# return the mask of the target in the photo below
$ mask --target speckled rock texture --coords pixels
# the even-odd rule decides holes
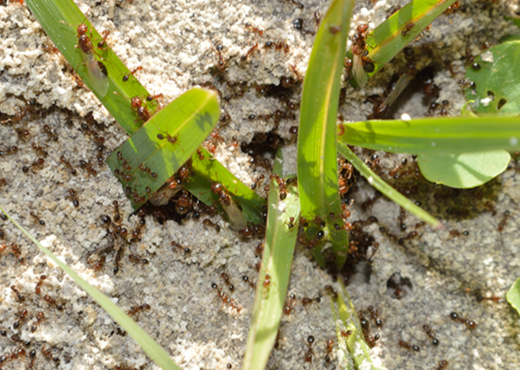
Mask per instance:
[[[64,58],[47,47],[53,46],[26,6],[11,2],[0,8],[0,121],[11,120],[0,125],[0,178],[7,180],[0,187],[0,204],[60,258],[126,310],[148,304],[135,318],[170,354],[182,369],[239,369],[244,353],[255,292],[243,277],[255,282],[258,240],[243,240],[218,216],[172,220],[154,213],[147,215],[139,239],[127,244],[115,241],[101,222],[102,214],[114,218],[113,200],[119,203],[121,222],[129,231],[139,227],[140,220],[133,212],[120,185],[99,157],[105,158],[128,137],[90,92],[79,86]],[[433,230],[380,196],[358,175],[344,201],[352,204],[354,250],[342,275],[348,278],[348,290],[358,310],[364,310],[373,334],[381,335],[372,353],[389,369],[438,369],[440,360],[448,361],[448,370],[520,369],[518,316],[505,301],[505,293],[519,275],[519,237],[520,167],[514,161],[506,172],[482,188],[460,191],[433,185],[414,176],[416,165],[412,157],[377,153],[380,164],[375,171],[442,221],[445,229]],[[111,30],[110,46],[129,68],[144,66],[135,76],[152,92],[165,94],[165,104],[193,86],[210,84],[222,91],[221,107],[231,120],[218,128],[225,142],[217,148],[216,157],[248,186],[267,169],[252,166],[247,145],[275,137],[290,146],[297,138],[288,130],[297,124],[301,86],[316,29],[315,12],[325,13],[329,2],[300,0],[304,8],[293,2],[241,0],[221,1],[115,1],[114,18],[108,18],[110,3],[89,1],[79,3],[98,30]],[[6,221],[0,223],[8,247],[0,253],[0,356],[24,347],[28,357],[7,362],[1,368],[70,369],[157,368],[125,332],[73,282]],[[502,18],[508,14],[510,2],[462,1],[459,11],[435,20],[430,34],[411,45],[417,56],[417,69],[427,69],[440,89],[438,101],[446,100],[449,115],[457,115],[465,101],[458,80],[464,79],[466,47],[476,55],[485,41],[492,44],[519,30]],[[327,340],[335,337],[335,327],[324,285],[335,284],[333,276],[315,266],[301,247],[296,250],[289,291],[296,295],[291,315],[283,317],[278,344],[268,364],[268,369],[337,369],[334,350],[329,363],[325,361]],[[381,93],[407,64],[401,53],[362,90],[347,86],[339,110],[347,121],[363,120],[373,111],[369,96]],[[372,30],[405,0],[365,1],[357,2],[351,26],[368,21]],[[397,117],[406,112],[413,117],[427,116],[431,99],[424,94],[422,82],[411,83],[390,114]],[[224,79],[211,73],[218,60],[214,45],[223,44],[223,55],[229,69]],[[215,283],[235,300],[241,311],[222,303],[211,284]],[[308,335],[316,337],[312,363],[304,363]],[[384,324],[378,328],[366,309],[375,308]],[[288,43],[287,49],[264,47],[267,41]],[[296,163],[294,145],[286,149],[287,162]],[[34,103],[20,121],[14,115],[30,102]],[[286,113],[282,119],[260,119],[278,110]],[[93,132],[106,139],[101,156]],[[220,226],[220,232],[200,222],[207,218]],[[358,150],[359,155],[372,162],[374,153]],[[224,272],[230,275],[231,291],[220,275]],[[271,84],[272,94],[262,94],[261,87]],[[303,297],[314,299],[310,305],[302,306]],[[230,146],[233,136],[242,146]],[[16,153],[6,153],[11,146],[18,146]],[[304,22],[300,30],[295,27],[299,18]],[[62,155],[77,172],[74,176]],[[245,23],[262,30],[261,36]],[[289,88],[283,85],[285,79],[292,79]],[[245,56],[257,42],[258,49]],[[451,62],[453,75],[445,65]]]

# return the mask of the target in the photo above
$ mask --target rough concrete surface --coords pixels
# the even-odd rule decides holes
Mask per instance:
[[[94,136],[82,127],[89,112],[99,124],[93,125],[105,139],[104,158],[128,137],[90,92],[78,86],[62,55],[43,48],[52,44],[25,5],[11,2],[0,9],[0,118],[5,121],[32,100],[36,103],[22,120],[0,126],[0,147],[18,146],[18,153],[0,156],[0,177],[7,181],[0,189],[0,204],[58,256],[126,310],[148,303],[151,308],[138,313],[138,323],[171,354],[182,369],[214,369],[241,368],[255,291],[241,278],[257,279],[255,249],[259,241],[243,241],[218,215],[210,219],[221,226],[220,233],[196,219],[160,223],[150,214],[138,241],[127,245],[116,275],[116,251],[108,251],[105,266],[95,270],[96,253],[113,243],[102,226],[100,215],[114,215],[112,201],[119,201],[123,224],[131,231],[139,224],[121,187],[105,164],[98,165]],[[374,215],[378,222],[366,223],[363,234],[351,239],[379,246],[371,264],[355,253],[347,287],[358,310],[371,306],[378,310],[384,326],[376,327],[370,318],[372,333],[382,336],[372,353],[389,369],[437,369],[441,360],[449,361],[448,369],[520,369],[518,317],[505,301],[505,293],[518,276],[519,167],[514,163],[501,177],[476,190],[454,191],[403,175],[397,181],[387,174],[406,157],[408,169],[415,165],[411,157],[379,154],[380,164],[378,173],[442,220],[446,228],[437,231],[421,225],[412,215],[400,216],[399,206],[383,198],[361,206],[376,193],[363,179],[358,179],[344,201],[354,200],[352,220],[365,220]],[[129,68],[145,67],[135,75],[150,91],[164,94],[166,103],[192,87],[210,82],[226,97],[242,91],[225,83],[246,81],[243,96],[221,101],[230,121],[218,128],[226,143],[234,136],[242,145],[251,142],[255,133],[275,131],[287,143],[295,143],[289,128],[298,124],[297,112],[278,97],[259,94],[255,87],[266,84],[280,85],[283,78],[298,80],[304,75],[316,28],[314,12],[324,14],[329,2],[301,0],[303,9],[288,1],[152,1],[115,1],[114,18],[108,19],[109,2],[86,1],[79,4],[99,31],[111,30],[110,46]],[[72,281],[5,221],[0,221],[7,242],[21,245],[22,263],[10,247],[0,254],[0,354],[10,354],[19,346],[38,355],[10,362],[4,368],[69,369],[157,368],[125,333]],[[467,46],[477,55],[483,42],[497,43],[501,37],[519,32],[501,17],[509,12],[505,2],[462,1],[461,10],[436,20],[429,35],[413,44],[419,69],[430,66],[440,93],[438,101],[449,100],[448,114],[457,115],[465,101],[457,79],[463,79]],[[297,296],[292,315],[283,317],[278,345],[269,362],[268,369],[335,369],[334,354],[329,365],[325,360],[327,339],[335,338],[335,328],[323,286],[334,283],[332,277],[315,266],[300,248],[296,252],[289,290]],[[339,108],[345,120],[364,120],[373,110],[366,97],[384,91],[392,76],[405,66],[404,58],[401,54],[363,89],[348,88]],[[266,169],[250,166],[248,153],[232,146],[219,145],[216,157],[249,186]],[[358,1],[351,25],[369,21],[371,30],[384,20],[396,6],[408,1]],[[428,114],[428,98],[422,93],[422,85],[412,85],[395,106],[394,116],[407,113],[416,118]],[[242,310],[223,305],[211,285],[214,281],[225,291],[221,273],[228,273],[235,290],[230,294]],[[214,45],[222,43],[229,70],[225,82],[209,73],[218,60]],[[263,45],[268,41],[286,41],[291,47],[286,51],[262,48],[240,61],[255,42]],[[304,363],[308,335],[316,336],[312,363]],[[298,105],[301,94],[301,81],[288,88],[289,101]],[[272,115],[276,109],[291,113],[284,119],[250,119],[250,115]],[[32,142],[48,151],[42,169],[32,163],[43,154],[32,149]],[[477,324],[476,328],[450,318],[451,311]],[[80,160],[90,161],[97,174],[80,169]],[[422,326],[429,325],[440,344],[434,345]],[[63,154],[78,171],[76,177],[60,158]],[[477,289],[484,298],[500,297],[500,302],[475,300]],[[246,21],[264,31],[262,36],[245,27]],[[134,254],[150,263],[132,263],[127,256]],[[301,298],[315,298],[323,296],[304,308]],[[444,64],[450,59],[456,76],[452,76]],[[295,29],[293,21],[303,19],[303,30]],[[187,253],[171,244],[172,240],[191,250]],[[43,131],[45,125],[57,136],[57,141]],[[69,189],[73,189],[79,205],[75,207]],[[419,236],[400,241],[416,229]],[[358,151],[367,160],[374,154]],[[433,53],[429,55],[421,45],[427,45]],[[38,323],[39,311],[46,318]]]

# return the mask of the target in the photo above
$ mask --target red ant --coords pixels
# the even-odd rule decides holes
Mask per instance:
[[[141,257],[137,255],[132,254],[128,256],[128,257],[131,262],[135,264],[149,264],[149,260],[145,258],[141,258]]]
[[[408,342],[400,340],[399,342],[399,346],[408,350],[412,350],[417,352],[420,351],[420,347],[416,345],[412,345]]]
[[[437,345],[439,344],[439,340],[435,337],[433,330],[427,325],[426,324],[422,327],[426,334],[432,339],[432,343],[433,345]]]
[[[242,275],[242,280],[249,285],[252,289],[256,289],[256,283],[251,281],[248,276],[244,275],[243,277]]]
[[[30,216],[35,220],[35,222],[39,223],[41,226],[45,226],[45,221],[41,219],[39,215],[38,215],[34,212],[30,212]]]
[[[13,329],[17,329],[20,325],[27,317],[29,313],[28,313],[27,309],[20,309],[20,310],[16,315],[19,319],[18,321],[13,324]]]
[[[460,317],[459,316],[456,312],[451,312],[450,314],[450,318],[455,321],[458,321],[466,325],[467,328],[471,330],[475,329],[477,326],[477,325],[474,321]]]
[[[140,96],[135,96],[131,98],[126,97],[118,92],[114,91],[114,94],[118,95],[131,102],[131,108],[136,112],[138,117],[135,121],[136,124],[139,120],[146,122],[152,117],[152,114],[144,104],[143,106],[143,101]]]
[[[47,276],[45,275],[41,275],[37,284],[36,283],[35,292],[37,295],[41,295],[41,288],[47,278]]]
[[[401,31],[402,36],[407,36],[411,31],[415,25],[415,23],[411,22],[409,23],[408,23],[402,32]]]
[[[123,83],[124,82],[128,81],[130,75],[134,75],[137,71],[143,70],[143,67],[141,66],[139,66],[134,69],[128,74],[123,76],[122,81],[123,79]]]
[[[230,291],[234,291],[234,285],[231,283],[230,278],[228,274],[224,272],[222,272],[221,275],[221,277],[227,285]]]
[[[128,315],[133,317],[136,315],[135,321],[138,321],[140,312],[144,311],[145,310],[149,310],[152,308],[147,304],[146,303],[139,306],[132,306],[128,312],[127,313]]]
[[[31,143],[32,148],[35,152],[38,155],[44,158],[45,158],[48,156],[48,152],[43,147],[39,146],[35,143]]]
[[[445,369],[448,365],[448,361],[444,360],[440,360],[442,361],[439,361],[438,366],[436,370],[440,370]]]
[[[89,263],[94,271],[99,271],[104,267],[106,260],[106,255],[101,255],[98,259],[92,262],[89,261]]]
[[[239,306],[238,306],[236,302],[223,293],[220,289],[217,284],[213,283],[212,283],[211,287],[217,291],[218,296],[221,300],[223,304],[226,304],[231,307],[238,313],[243,309]]]
[[[35,324],[31,326],[31,332],[34,333],[37,329],[41,322],[45,320],[45,316],[43,312],[42,311],[38,311],[36,315],[37,322]]]
[[[218,224],[214,223],[209,219],[205,219],[204,221],[203,219],[203,225],[209,227],[211,227],[215,229],[217,233],[220,232],[220,226]]]
[[[254,33],[258,34],[259,36],[263,36],[264,32],[264,30],[257,27],[248,22],[246,22],[244,26],[246,26],[244,27]]]
[[[67,193],[69,194],[65,196],[65,199],[67,199],[71,201],[73,203],[74,207],[78,207],[79,206],[79,202],[76,196],[76,191],[73,189],[68,189]]]
[[[306,352],[304,354],[304,362],[308,363],[312,363],[313,357],[314,357],[314,353],[312,348],[315,342],[315,340],[314,336],[310,335],[311,336],[308,336],[306,341],[307,343],[308,348]]]
[[[331,361],[331,357],[333,349],[335,345],[335,341],[332,339],[328,339],[327,342],[325,351],[326,353],[325,357],[325,361],[328,365]]]
[[[290,315],[292,311],[294,304],[296,301],[296,297],[294,293],[291,293],[288,299],[283,308],[283,313],[286,315]]]
[[[191,251],[188,247],[184,247],[178,243],[172,240],[171,245],[174,247],[179,249],[180,250],[184,251],[185,254],[187,254],[191,252]]]
[[[13,285],[13,286],[10,287],[11,289],[17,296],[18,301],[21,302],[25,301],[25,296],[20,293],[19,288]]]
[[[258,43],[255,42],[252,46],[246,53],[246,54],[241,57],[241,62],[246,61],[249,56],[256,51],[258,51]]]

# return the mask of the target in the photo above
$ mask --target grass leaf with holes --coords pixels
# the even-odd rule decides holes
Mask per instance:
[[[374,71],[364,75],[368,78],[372,76],[394,57],[406,46],[412,42],[439,16],[450,6],[454,4],[457,0],[413,0],[405,6],[392,15],[366,36],[366,49],[369,53],[368,57],[374,64]],[[357,83],[362,86],[365,84]]]
[[[315,257],[322,267],[325,261],[322,251],[322,242],[328,239],[332,244],[332,251],[338,266],[342,266],[346,259],[348,251],[348,236],[339,217],[342,213],[338,182],[336,142],[336,124],[340,85],[347,36],[354,0],[334,0],[321,23],[310,57],[308,69],[305,77],[301,103],[297,153],[298,169],[298,181],[302,215],[310,220],[318,216],[327,221],[327,237],[319,241],[313,251]],[[317,233],[322,228],[311,225],[307,231],[308,238],[317,238]],[[334,224],[340,225],[339,230],[335,229]],[[334,214],[334,219],[328,216]]]
[[[56,46],[88,87],[96,96],[123,128],[130,134],[136,131],[143,123],[138,117],[135,111],[131,109],[129,101],[114,98],[114,91],[129,97],[138,96],[142,98],[147,109],[152,113],[157,111],[158,105],[155,100],[149,101],[145,99],[149,94],[136,78],[131,75],[127,82],[123,82],[123,76],[128,75],[130,71],[113,52],[111,48],[101,49],[95,47],[103,38],[92,26],[86,17],[72,0],[27,0],[26,4],[37,19]],[[89,27],[86,34],[91,40],[94,46],[94,53],[88,54],[77,48],[78,42],[77,27],[83,23]],[[99,69],[98,61],[105,67]]]
[[[516,281],[507,292],[506,297],[507,300],[516,311],[520,314],[520,278],[516,280]]]
[[[497,45],[490,48],[474,60],[466,72],[466,78],[476,85],[472,88],[466,90],[467,99],[475,102],[471,106],[476,114],[518,114],[520,110],[520,68],[518,62],[520,58],[520,41],[513,41]],[[474,149],[458,156],[452,155],[441,156],[432,154],[423,154],[419,156],[419,166],[424,176],[430,181],[457,188],[470,188],[479,186],[492,179],[504,171],[509,163],[510,157],[506,150],[512,151],[517,146],[519,137],[518,130],[519,125],[517,122],[512,128],[509,137],[502,137],[503,146],[492,152],[484,152],[484,148],[477,154]],[[499,118],[495,120],[488,116],[489,129],[485,130],[492,139],[506,134],[501,124],[504,120]],[[515,118],[509,118],[510,123]]]
[[[251,370],[260,370],[265,368],[277,336],[286,296],[298,229],[298,222],[300,207],[296,188],[291,185],[287,186],[287,196],[284,200],[280,200],[280,189],[276,179],[271,180],[268,202],[267,232],[264,247],[262,264],[257,283],[256,293],[243,368]],[[279,152],[272,172],[277,175],[282,176],[281,152]],[[264,286],[266,274],[270,275],[270,282],[269,286]]]
[[[4,213],[15,226],[19,229],[45,254],[66,273],[95,301],[138,343],[146,354],[159,366],[164,370],[170,369],[173,370],[181,370],[170,358],[163,348],[158,344],[130,317],[108,297],[83,279],[75,272],[53,254],[49,249],[45,247],[20,225],[15,221],[11,217],[1,206],[0,211]]]
[[[139,208],[155,192],[188,160],[214,128],[220,116],[218,101],[215,92],[198,88],[194,88],[180,96],[147,121],[142,127],[108,157],[107,162],[112,171],[121,182],[125,189],[130,188],[133,194],[129,196],[135,209]]]
[[[338,152],[342,155],[365,177],[370,184],[384,195],[405,209],[424,221],[437,228],[442,227],[442,225],[439,221],[405,197],[395,189],[385,182],[377,175],[358,157],[354,154],[346,144],[340,142],[338,145]]]

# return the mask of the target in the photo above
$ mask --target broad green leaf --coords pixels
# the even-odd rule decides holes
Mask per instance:
[[[399,120],[377,121],[368,121],[352,123],[345,123],[341,129],[342,135],[338,138],[343,143],[375,150],[397,153],[442,155],[447,154],[458,154],[503,149],[511,152],[520,150],[520,118],[516,117],[500,115],[486,115],[478,117],[435,117],[414,119],[407,121]]]
[[[0,211],[4,213],[16,227],[20,230],[45,254],[66,273],[83,289],[88,293],[91,298],[95,301],[139,344],[145,353],[163,369],[181,370],[170,358],[163,348],[158,344],[130,317],[108,297],[83,279],[75,272],[53,254],[50,250],[45,247],[20,225],[10,217],[11,216],[0,206]]]
[[[345,342],[357,369],[370,370],[387,370],[384,366],[377,364],[370,354],[370,348],[366,342],[364,337],[360,323],[353,305],[343,284],[341,284],[342,289],[341,293],[337,294],[336,302],[338,307],[339,317],[344,327],[344,332],[350,332],[348,336],[343,336],[340,331],[338,336],[338,340],[340,343]]]
[[[520,314],[520,278],[519,278],[508,291],[506,295],[507,300],[516,311]]]
[[[470,100],[476,100],[472,107],[476,113],[509,113],[518,114],[520,111],[520,41],[511,41],[491,47],[480,56],[475,59],[475,63],[481,68],[476,70],[468,65],[466,73],[466,78],[472,81],[476,84],[476,88],[466,90],[466,97]]]
[[[336,138],[336,124],[340,85],[347,37],[354,0],[334,0],[322,21],[316,37],[305,78],[301,104],[297,154],[299,192],[303,216],[311,220],[318,216],[327,220],[326,234],[332,243],[332,249],[338,266],[343,266],[348,252],[348,234],[343,228],[335,229],[333,224],[342,224],[340,218],[334,219],[327,216],[332,213],[337,217],[342,214],[339,193],[337,167]],[[320,247],[315,247],[314,256],[323,267],[324,261]],[[312,227],[306,233],[313,239],[319,227]]]
[[[242,209],[247,222],[254,224],[263,224],[265,219],[263,215],[263,210],[266,203],[265,199],[261,197],[239,180],[219,162],[205,149],[200,147],[200,155],[196,152],[192,157],[192,173],[189,182],[185,185],[186,189],[207,205],[217,205],[219,210],[223,211],[218,200],[218,196],[211,191],[211,185],[212,181],[221,183],[227,190],[228,193],[236,204]]]
[[[441,228],[442,224],[437,220],[419,207],[385,182],[378,176],[358,157],[352,152],[346,144],[340,142],[338,145],[338,152],[342,155],[359,171],[361,175],[365,177],[369,183],[371,185],[391,200],[398,204],[405,209],[424,221],[437,228]]]
[[[250,370],[264,370],[267,363],[277,336],[288,286],[295,245],[298,232],[298,221],[300,210],[300,205],[295,186],[288,186],[287,198],[280,200],[280,189],[274,178],[271,182],[268,201],[268,209],[267,230],[263,258],[258,280],[255,299],[243,368]],[[273,173],[282,177],[281,151],[280,151],[274,166]],[[271,281],[268,286],[263,286],[267,273]]]
[[[132,189],[126,194],[131,198],[134,209],[138,208],[174,174],[193,154],[214,128],[220,115],[217,97],[213,91],[195,88],[183,94],[161,110],[149,120],[134,134],[107,158],[107,164],[126,189]]]
[[[509,153],[502,150],[496,151],[459,154],[436,155],[430,154],[418,156],[418,162],[421,172],[425,178],[432,182],[456,188],[466,189],[479,186],[489,181],[504,171],[507,167],[511,158]]]
[[[392,15],[369,34],[366,39],[366,48],[369,53],[368,58],[374,62],[375,70],[367,75],[370,77],[378,71],[405,47],[416,39],[418,35],[450,6],[457,0],[413,0],[405,6]]]
[[[56,46],[89,88],[126,131],[131,134],[139,128],[144,122],[138,119],[136,111],[131,109],[130,102],[123,99],[115,99],[114,92],[130,97],[140,96],[147,108],[152,113],[159,109],[156,100],[148,101],[144,99],[150,95],[136,78],[132,76],[125,83],[122,77],[131,73],[110,48],[104,50],[94,47],[94,54],[87,55],[78,47],[77,27],[84,22],[88,27],[87,36],[91,38],[92,44],[97,45],[102,39],[99,33],[94,29],[89,21],[72,0],[26,0],[27,5]],[[102,62],[107,71],[107,75],[101,74],[96,66],[98,61]]]

